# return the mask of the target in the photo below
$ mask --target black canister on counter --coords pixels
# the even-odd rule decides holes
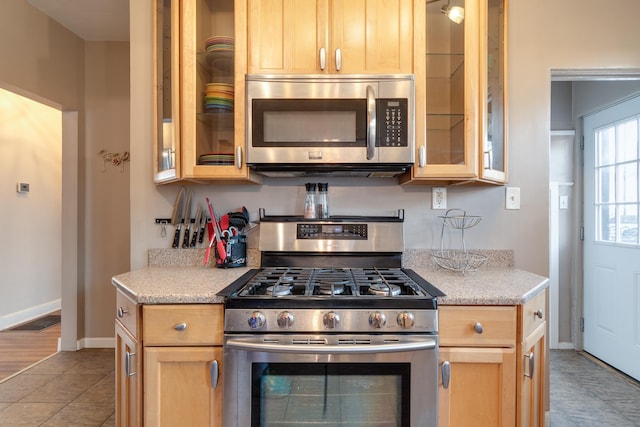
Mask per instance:
[[[246,235],[236,235],[228,237],[222,239],[225,241],[226,259],[222,260],[219,256],[216,248],[215,251],[216,266],[220,268],[239,267],[246,266]]]

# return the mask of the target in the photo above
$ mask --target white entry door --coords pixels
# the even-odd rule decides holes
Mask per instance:
[[[635,97],[584,118],[584,318],[584,350],[640,381],[640,248],[638,234],[639,229],[640,185],[640,97]]]

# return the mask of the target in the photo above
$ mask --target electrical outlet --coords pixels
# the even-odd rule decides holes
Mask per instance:
[[[520,187],[507,187],[505,192],[506,196],[506,206],[505,206],[507,210],[515,210],[520,209]]]
[[[437,210],[443,210],[447,208],[447,193],[446,188],[442,187],[434,187],[432,190],[432,209]]]
[[[29,192],[29,183],[23,183],[19,182],[16,186],[16,191],[19,193],[25,193]]]

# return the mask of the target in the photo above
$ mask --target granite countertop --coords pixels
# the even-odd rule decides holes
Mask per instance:
[[[250,267],[224,269],[200,266],[151,266],[142,269],[118,275],[112,278],[113,284],[140,304],[200,303],[220,303],[224,300],[215,294],[249,271]],[[412,269],[447,295],[438,299],[441,305],[515,305],[525,303],[548,287],[548,278],[522,270],[501,267],[489,268],[463,274],[436,268],[419,266]]]

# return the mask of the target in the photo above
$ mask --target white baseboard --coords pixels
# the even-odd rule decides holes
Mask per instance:
[[[104,337],[102,338],[98,337],[96,338],[83,338],[78,341],[78,345],[77,349],[79,350],[85,348],[115,348],[115,337]]]
[[[574,343],[570,342],[561,342],[559,343],[558,344],[558,349],[563,350],[574,350],[575,348],[575,347]]]
[[[0,330],[4,330],[23,323],[30,321],[61,309],[61,299],[57,299],[46,303],[5,315],[0,317]]]

